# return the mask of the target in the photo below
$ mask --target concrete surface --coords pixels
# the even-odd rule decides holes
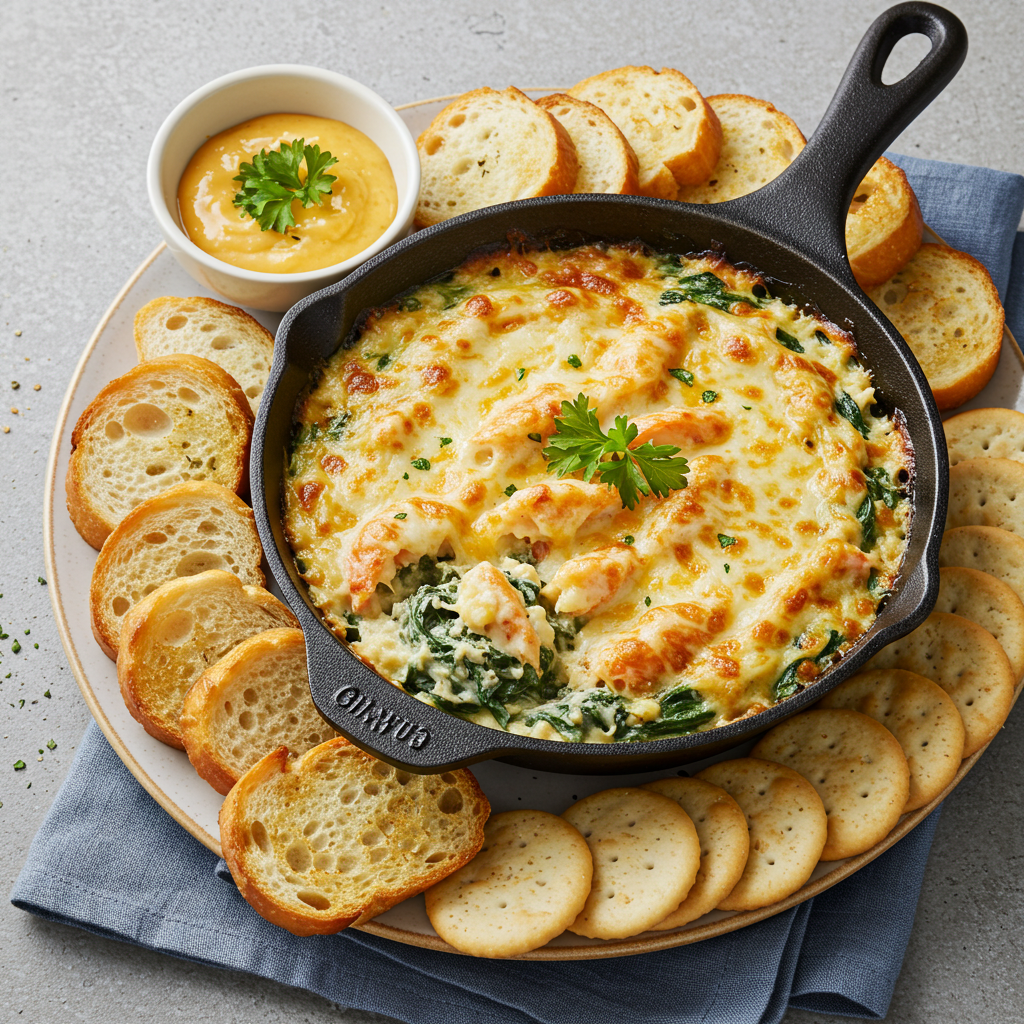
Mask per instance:
[[[261,63],[293,61],[333,68],[361,80],[396,103],[488,85],[562,85],[607,68],[629,63],[679,66],[705,93],[744,92],[770,99],[811,133],[863,30],[885,4],[815,2],[647,5],[508,1],[499,5],[466,3],[268,3],[262,0],[228,6],[203,2],[5,0],[0,18],[4,169],[0,200],[0,380],[22,382],[0,413],[11,433],[0,435],[1,626],[24,647],[14,658],[6,640],[0,680],[0,888],[5,894],[63,777],[88,717],[50,618],[43,574],[41,514],[45,458],[61,397],[84,342],[124,280],[159,240],[145,199],[144,168],[151,137],[172,106],[193,89],[226,72]],[[1024,1020],[1020,972],[1024,915],[1021,875],[1024,825],[1024,713],[1020,707],[984,759],[948,803],[933,850],[916,923],[888,1020],[902,1024],[989,1024]],[[165,1022],[184,1018],[232,1024],[279,1021],[380,1023],[386,1019],[331,1005],[316,997],[252,978],[187,964],[33,919],[9,906],[0,900],[0,1019]],[[1024,106],[1018,77],[1024,43],[1020,6],[1012,2],[955,2],[971,36],[971,54],[959,76],[892,148],[925,157],[1024,171]],[[786,1024],[828,1024],[841,1019],[791,1012]],[[21,773],[9,767],[20,757],[29,766]]]

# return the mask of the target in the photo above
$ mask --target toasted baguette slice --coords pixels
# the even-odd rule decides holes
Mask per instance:
[[[465,212],[513,200],[573,192],[579,164],[570,135],[559,122],[513,86],[500,92],[486,87],[464,94],[441,111],[417,140],[422,176],[415,222],[418,227],[425,227]]]
[[[77,531],[97,550],[121,520],[141,502],[180,482],[206,479],[235,491],[247,490],[249,454],[253,417],[247,400],[232,377],[220,367],[206,359],[188,355],[170,355],[139,365],[104,387],[79,418],[71,438],[72,452],[65,481],[67,508]]]
[[[905,266],[921,245],[923,234],[923,219],[917,199],[903,171],[889,160],[883,157],[878,159],[857,188],[846,218],[845,233],[848,258],[856,280],[865,290],[886,281]]]
[[[165,296],[150,301],[137,312],[134,322],[134,339],[140,362],[173,353],[187,353],[205,358],[219,365],[232,376],[244,393],[254,415],[265,386],[273,356],[274,336],[249,314],[238,308],[210,298]]]
[[[722,129],[722,145],[720,157],[708,180],[699,184],[680,187],[677,199],[692,203],[716,203],[738,198],[762,187],[785,170],[806,144],[806,139],[792,120],[768,102],[744,95],[724,94],[706,98],[718,118]]]
[[[263,758],[235,785],[222,805],[219,821],[223,856],[244,898],[266,919],[297,935],[330,934],[370,919],[451,874],[474,857],[482,845],[490,805],[470,771],[460,770],[437,775],[414,775],[378,761],[340,737],[317,746],[293,762],[283,747]]]
[[[564,93],[557,93],[539,99],[537,103],[554,117],[567,131],[575,146],[579,166],[574,193],[638,194],[639,188],[637,156],[623,134],[602,109]]]
[[[639,185],[641,194],[675,200],[680,185],[695,185],[707,180],[718,162],[722,144],[722,130],[716,114],[690,80],[678,70],[663,67],[660,73],[647,66],[627,66],[585,79],[569,90],[570,95],[598,106],[615,122],[632,147],[639,161]]]
[[[1005,317],[998,293],[986,268],[971,256],[940,244],[923,244],[906,267],[890,279],[867,293],[894,325],[919,360],[940,410],[953,409],[978,394],[994,373],[999,360]]]
[[[175,748],[185,749],[178,721],[185,695],[210,665],[215,665],[244,640],[263,631],[299,625],[290,610],[264,588],[244,585],[232,572],[214,570],[164,583],[132,608],[125,616],[117,661],[118,679],[123,699],[132,715],[150,735]]]
[[[305,642],[300,629],[280,628],[263,631],[245,640],[207,669],[185,695],[178,721],[183,746],[198,774],[223,795],[260,759],[283,744],[294,757],[338,734],[318,714],[309,692]]]
[[[134,508],[108,537],[94,565],[89,596],[93,634],[106,654],[116,659],[124,616],[130,608],[167,581],[215,569],[231,570],[244,584],[262,587],[265,579],[260,567],[262,552],[251,508],[225,487],[207,482],[188,482],[174,486]]]

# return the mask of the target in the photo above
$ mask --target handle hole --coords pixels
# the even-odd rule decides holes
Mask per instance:
[[[882,84],[889,86],[899,82],[916,69],[932,49],[932,42],[925,34],[913,33],[903,37],[897,41],[887,59],[881,75]]]

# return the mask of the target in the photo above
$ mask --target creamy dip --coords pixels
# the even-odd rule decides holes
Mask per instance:
[[[204,251],[227,263],[257,272],[296,273],[329,267],[354,256],[376,241],[393,221],[397,211],[397,188],[389,163],[380,149],[363,133],[339,121],[302,114],[269,114],[241,123],[209,139],[192,157],[178,185],[178,205],[182,225],[189,238]],[[326,171],[337,179],[321,204],[303,208],[298,201],[291,204],[295,223],[283,234],[273,230],[262,231],[258,222],[232,204],[242,184],[234,180],[243,161],[251,163],[254,155],[300,138],[337,158],[337,162]]]

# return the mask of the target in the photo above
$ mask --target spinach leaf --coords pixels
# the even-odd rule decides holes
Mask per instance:
[[[410,295],[402,298],[398,300],[398,310],[402,312],[407,312],[416,311],[420,309],[422,305],[421,301],[417,297]]]
[[[573,742],[582,742],[588,726],[594,726],[606,732],[611,731],[615,739],[623,738],[628,730],[626,720],[628,716],[621,698],[605,689],[592,689],[580,700],[551,703],[527,711],[524,716],[525,725],[531,726],[538,721],[546,721],[566,739]],[[571,718],[574,708],[580,712],[581,724],[574,723]]]
[[[804,353],[805,349],[796,337],[791,335],[779,328],[776,329],[776,338],[783,346],[792,351],[798,353]]]
[[[822,344],[831,345],[832,341],[823,331],[819,330],[815,330],[815,338]]]
[[[342,435],[344,429],[350,418],[350,412],[344,412],[330,419],[325,429],[325,437],[329,440],[338,440]]]
[[[862,538],[860,546],[862,551],[870,551],[877,539],[877,533],[873,501],[869,493],[856,511],[855,515],[862,528]]]
[[[882,501],[889,509],[894,509],[902,497],[898,488],[892,485],[888,471],[882,467],[869,467],[864,470],[868,494],[874,501]]]
[[[689,301],[704,304],[728,313],[735,303],[743,302],[758,308],[763,304],[756,298],[727,292],[723,281],[711,272],[704,272],[699,274],[678,279],[677,289],[665,291],[659,299],[659,304],[664,306]]]
[[[471,295],[474,289],[469,285],[441,284],[436,284],[435,288],[442,301],[442,311],[455,307]]]
[[[345,635],[345,640],[349,642],[357,642],[362,638],[358,626],[361,618],[352,612],[344,612],[343,616],[347,624]]]
[[[836,411],[850,422],[861,434],[865,439],[869,437],[870,429],[865,423],[860,409],[855,400],[845,391],[840,391],[840,395],[835,401]]]
[[[695,731],[698,727],[714,717],[715,712],[704,700],[699,692],[687,687],[681,687],[670,691],[660,699],[662,713],[658,719],[630,728],[623,738],[627,741],[650,740],[682,735]]]
[[[831,630],[829,638],[822,650],[814,656],[797,659],[788,666],[781,677],[773,684],[772,691],[773,700],[777,702],[794,694],[804,686],[798,679],[798,669],[805,662],[813,662],[820,668],[824,669],[830,662],[832,657],[845,642],[845,638],[835,630]]]
[[[880,600],[888,596],[891,591],[882,585],[880,576],[877,570],[872,568],[869,573],[867,585],[868,591],[876,600]]]

